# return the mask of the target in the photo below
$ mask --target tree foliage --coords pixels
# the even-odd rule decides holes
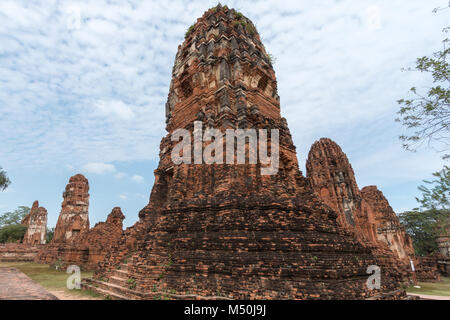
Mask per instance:
[[[419,186],[418,188],[422,193],[422,199],[416,198],[416,199],[421,205],[422,208],[430,210],[450,210],[450,166],[445,166],[441,171],[433,173],[435,179],[430,181],[424,180],[423,182],[432,188],[431,189],[424,185]]]
[[[55,228],[54,227],[52,228],[48,228],[47,226],[46,235],[46,243],[50,243],[53,238],[54,234],[54,233]]]
[[[442,222],[449,219],[450,211],[446,210],[429,210],[425,211],[410,211],[402,213],[399,216],[400,222],[404,225],[406,232],[412,237],[415,251],[415,254],[419,256],[424,256],[432,254],[438,250],[436,239],[436,237],[440,235],[442,231]]]
[[[404,98],[397,101],[400,107],[396,121],[400,122],[411,133],[399,136],[404,148],[411,151],[414,151],[425,142],[429,146],[434,145],[442,152],[448,151],[450,147],[450,138],[449,134],[450,124],[450,70],[448,60],[448,56],[450,52],[449,43],[449,39],[445,38],[442,42],[444,47],[441,50],[436,52],[430,57],[424,56],[417,59],[415,67],[406,69],[430,74],[433,79],[433,86],[429,88],[426,92],[420,93],[416,87],[411,87],[410,92],[414,98]],[[450,27],[443,29],[444,34],[449,32]],[[437,11],[441,10],[441,7],[434,10]],[[447,158],[448,154],[443,156]]]
[[[7,212],[0,215],[0,227],[3,227],[13,225],[20,225],[21,222],[24,217],[29,214],[30,210],[30,208],[26,206],[19,206],[15,211],[11,212]]]
[[[26,226],[19,224],[14,224],[12,225],[5,226],[1,228],[0,229],[0,243],[14,242],[21,241],[22,241],[23,238],[27,230],[27,226]]]
[[[431,254],[438,251],[436,239],[437,237],[446,233],[450,225],[450,172],[448,166],[444,166],[442,170],[432,175],[436,178],[430,181],[424,180],[425,185],[421,185],[418,189],[422,192],[421,198],[416,198],[421,207],[401,214],[399,216],[401,222],[405,227],[407,233],[412,237],[415,250],[417,255],[422,256]]]
[[[2,167],[0,167],[0,191],[2,191],[6,189],[10,184],[11,182],[8,177],[6,172],[3,169],[2,171]]]

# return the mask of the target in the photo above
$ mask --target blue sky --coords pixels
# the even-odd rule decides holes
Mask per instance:
[[[126,216],[125,224],[130,227],[138,218],[138,213],[148,202],[158,158],[160,140],[165,134],[164,106],[166,102],[174,59],[178,45],[182,43],[186,29],[210,7],[216,5],[217,1],[16,1],[1,0],[0,9],[0,164],[8,173],[13,183],[5,192],[0,192],[0,212],[12,210],[21,205],[30,206],[35,199],[49,211],[49,226],[54,226],[59,214],[63,191],[70,176],[82,172],[90,181],[90,224],[104,220],[114,206],[120,206]],[[441,49],[442,29],[449,23],[449,11],[432,13],[433,8],[447,6],[448,0],[402,0],[390,1],[325,0],[319,1],[220,1],[241,11],[255,23],[268,52],[276,57],[275,68],[281,100],[281,113],[287,119],[296,146],[302,171],[310,145],[320,137],[329,137],[336,141],[348,156],[354,168],[359,186],[378,185],[397,212],[414,208],[419,183],[442,167],[442,161],[433,149],[425,149],[413,154],[402,149],[397,137],[403,132],[401,126],[394,122],[398,99],[406,96],[412,85],[424,90],[431,81],[426,75],[412,72],[402,72],[400,68],[413,66],[416,58]]]

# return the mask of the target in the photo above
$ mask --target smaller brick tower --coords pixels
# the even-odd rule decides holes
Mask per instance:
[[[88,211],[89,203],[89,184],[87,179],[81,174],[78,174],[70,178],[69,182],[66,187],[63,196],[62,208],[56,226],[54,236],[52,242],[69,242],[76,238],[79,235],[89,230],[89,215]]]
[[[29,214],[22,220],[21,224],[28,226],[28,228],[24,236],[23,243],[31,245],[45,244],[46,242],[47,215],[47,210],[43,207],[39,207],[39,202],[35,201],[33,204]]]

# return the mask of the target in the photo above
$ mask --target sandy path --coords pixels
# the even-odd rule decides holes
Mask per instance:
[[[450,300],[450,296],[442,296],[428,295],[420,294],[408,293],[408,295],[420,297],[420,298],[430,300]]]
[[[92,297],[84,295],[76,294],[72,294],[64,290],[57,290],[47,289],[48,291],[49,292],[55,296],[60,300],[103,300],[100,298]]]

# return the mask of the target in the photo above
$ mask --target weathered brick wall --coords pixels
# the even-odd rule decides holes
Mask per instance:
[[[43,245],[36,245],[32,246],[28,244],[18,243],[9,243],[5,244],[0,244],[0,262],[30,262],[34,260],[37,255],[39,251],[46,247]]]
[[[397,216],[380,190],[375,186],[366,186],[361,191],[362,197],[369,205],[373,210],[375,217],[375,224],[377,232],[377,236],[378,240],[386,243],[393,252],[397,255],[399,259],[408,261],[415,258],[412,240],[406,233]]]
[[[119,207],[115,207],[108,216],[106,222],[99,222],[91,229],[80,235],[70,242],[62,243],[57,242],[49,244],[45,249],[40,252],[36,259],[37,262],[57,265],[62,268],[66,268],[69,265],[78,265],[84,270],[95,270],[99,262],[103,260],[110,249],[121,237],[123,230],[123,226],[122,222],[125,217]]]
[[[43,207],[39,207],[39,202],[35,201],[33,204],[29,214],[22,220],[21,224],[26,225],[28,228],[24,236],[23,243],[26,244],[31,245],[46,244],[47,214],[47,210]]]
[[[402,276],[395,268],[385,267],[386,262],[374,253],[374,248],[360,243],[355,234],[341,227],[337,221],[338,215],[315,196],[309,183],[299,170],[295,148],[285,119],[280,116],[280,107],[275,74],[269,57],[251,21],[233,10],[219,7],[206,12],[196,23],[177,52],[166,110],[167,136],[161,140],[159,165],[155,173],[155,183],[151,193],[150,202],[140,213],[140,222],[126,233],[108,255],[96,273],[96,279],[108,279],[119,266],[127,241],[135,240],[136,250],[131,249],[126,272],[130,278],[136,281],[136,290],[140,292],[175,292],[179,294],[194,294],[201,297],[217,296],[248,299],[258,298],[315,299],[362,299],[396,292],[389,298],[397,298],[403,294],[399,287]],[[255,128],[280,129],[280,169],[276,175],[261,175],[261,165],[205,165],[187,164],[175,165],[171,160],[171,152],[175,143],[169,138],[174,129],[185,128],[192,133],[195,120],[203,122],[203,131],[208,127],[220,128],[223,133],[226,128]],[[369,290],[366,285],[368,265],[380,265],[382,269],[382,286],[380,290]]]
[[[416,270],[417,280],[426,282],[435,281],[440,281],[441,278],[438,267],[438,256],[429,256],[427,257],[418,257],[416,261]]]
[[[133,226],[126,229],[119,238],[114,241],[102,260],[99,263],[95,271],[95,275],[99,277],[103,276],[106,270],[114,270],[117,266],[131,258],[132,255],[137,252],[138,241],[140,241],[144,238],[146,230],[145,224],[141,222],[137,222]]]
[[[443,232],[443,235],[440,236],[436,239],[439,251],[438,261],[437,266],[439,271],[441,275],[446,276],[450,276],[450,235],[449,237],[450,230],[448,229]]]
[[[444,258],[446,258],[450,259],[450,236],[446,235],[442,235],[444,236],[440,236],[436,239],[440,255]]]

